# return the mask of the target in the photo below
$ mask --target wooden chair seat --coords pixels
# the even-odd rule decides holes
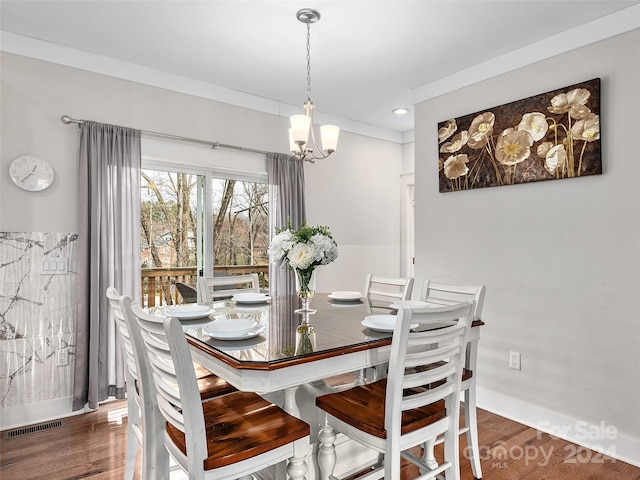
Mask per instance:
[[[396,480],[400,478],[401,457],[419,467],[421,480],[441,478],[446,470],[446,478],[459,479],[459,404],[466,347],[475,301],[471,300],[452,305],[413,311],[409,308],[399,308],[391,346],[388,377],[369,384],[356,386],[350,389],[317,397],[316,404],[324,415],[324,424],[318,437],[320,442],[318,463],[325,468],[324,475],[334,479],[336,431],[378,452],[378,460],[372,464],[359,466],[358,470],[366,473],[363,478]],[[444,435],[444,463],[433,468],[411,451],[415,447]],[[433,329],[420,328],[441,323],[447,327]]]
[[[236,388],[201,365],[196,362],[193,362],[197,382],[201,397],[204,400],[217,396],[224,395],[237,391]]]
[[[202,404],[205,422],[208,456],[204,461],[205,471],[233,464],[261,454],[310,435],[309,425],[285,412],[278,407],[268,402],[254,392],[238,392],[206,401]],[[186,454],[186,442],[184,433],[172,425],[167,423],[167,435],[185,456]]]
[[[198,388],[200,392],[201,399],[204,400],[219,396],[228,394],[237,391],[232,385],[214,374],[210,373],[209,375],[197,379]]]
[[[194,361],[193,364],[196,378],[199,379],[213,374],[212,372],[200,364]]]
[[[325,395],[317,398],[317,406],[324,411],[343,421],[347,422],[357,428],[379,438],[386,438],[386,430],[384,426],[385,418],[386,378],[373,383],[357,386],[344,391]],[[444,418],[445,414],[444,400],[432,404],[403,412],[402,419],[401,433],[404,435]],[[416,388],[405,390],[409,394],[415,394],[422,390]]]
[[[205,480],[228,480],[247,477],[269,466],[286,461],[286,475],[293,480],[303,480],[307,471],[306,459],[308,455],[310,426],[254,393],[236,391],[204,401],[199,396],[200,383],[209,377],[198,380],[183,326],[177,318],[154,316],[135,303],[131,307],[132,314],[140,328],[147,360],[153,373],[152,378],[157,408],[155,435],[162,438],[164,449],[187,474],[190,479]],[[164,430],[165,435],[157,435]]]

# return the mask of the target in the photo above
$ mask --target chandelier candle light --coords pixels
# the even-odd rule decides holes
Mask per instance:
[[[306,55],[307,63],[307,99],[304,105],[305,114],[294,115],[290,117],[291,126],[289,133],[290,150],[293,155],[302,160],[313,162],[317,159],[326,158],[336,150],[339,133],[339,127],[332,125],[323,125],[320,129],[322,149],[317,145],[313,128],[313,113],[314,105],[311,99],[310,39],[310,25],[320,20],[320,13],[316,10],[309,8],[304,8],[297,12],[297,19],[307,25]]]
[[[296,277],[296,292],[302,303],[302,308],[295,312],[313,314],[317,311],[310,308],[310,302],[315,292],[315,267],[331,263],[338,257],[338,248],[328,228],[323,226],[310,227],[304,224],[297,230],[293,230],[290,225],[285,229],[276,229],[276,234],[273,238],[269,250],[269,255],[275,265],[288,270],[294,270]]]

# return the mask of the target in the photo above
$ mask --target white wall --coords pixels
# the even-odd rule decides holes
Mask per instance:
[[[179,93],[12,54],[1,53],[1,85],[0,232],[77,232],[76,201],[78,127],[60,122],[61,115],[147,130],[269,151],[287,151],[288,145],[286,118]],[[329,159],[305,165],[308,223],[328,225],[341,248],[338,260],[318,273],[318,289],[327,291],[343,289],[356,290],[363,288],[366,273],[373,271],[388,275],[398,275],[400,271],[399,191],[402,156],[402,145],[342,131],[338,151]],[[53,185],[43,192],[24,192],[12,183],[7,172],[12,159],[26,152],[47,159],[54,167],[56,175]],[[234,156],[230,152],[225,161]]]
[[[363,290],[366,273],[372,272],[387,276],[399,276],[401,263],[400,238],[400,182],[402,149],[401,145],[357,135],[353,135],[349,143],[341,144],[339,152],[325,160],[319,161],[313,166],[305,169],[305,179],[307,187],[307,216],[309,224],[329,225],[332,233],[339,245],[339,258],[335,263],[322,268],[317,275],[318,288],[322,291],[349,290]]]
[[[416,281],[419,286],[425,278],[487,284],[478,367],[479,405],[521,422],[558,433],[560,428],[566,429],[565,436],[640,466],[640,321],[637,305],[640,295],[640,165],[637,152],[638,126],[637,116],[640,109],[640,29],[629,32],[417,104],[415,153],[416,189]],[[438,193],[438,161],[437,122],[591,79],[601,77],[601,133],[603,175],[443,194]],[[618,429],[614,439],[608,439],[596,429],[593,435],[585,435],[583,421],[592,426],[606,425]],[[509,350],[522,352],[522,371],[508,369]]]
[[[59,120],[62,115],[212,141],[270,151],[287,151],[288,145],[286,135],[288,120],[281,117],[58,65],[11,54],[2,53],[2,146],[0,164],[0,231],[76,231],[77,126],[64,124]],[[320,288],[359,288],[367,271],[374,269],[393,275],[399,273],[399,189],[402,160],[402,145],[342,131],[338,152],[328,159],[305,165],[308,194],[308,224],[327,224],[341,247],[340,258],[331,268],[335,271],[330,278],[341,278],[340,286],[325,285],[321,274],[318,280]],[[14,186],[7,174],[8,165],[15,156],[29,153],[48,159],[56,170],[56,179],[49,189],[37,193],[25,192]]]

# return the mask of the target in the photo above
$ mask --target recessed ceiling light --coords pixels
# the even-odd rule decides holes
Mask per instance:
[[[391,112],[397,115],[403,115],[408,113],[410,109],[406,108],[397,108],[391,111]]]

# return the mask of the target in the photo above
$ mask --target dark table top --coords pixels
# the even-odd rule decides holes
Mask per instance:
[[[218,319],[233,319],[252,318],[261,325],[266,325],[265,331],[256,337],[244,340],[219,340],[210,337],[202,327],[188,328],[188,322],[183,322],[189,340],[192,345],[212,354],[237,368],[270,369],[288,366],[292,363],[303,363],[327,356],[332,356],[390,344],[392,334],[370,330],[360,324],[367,315],[396,313],[387,303],[369,304],[362,300],[355,302],[335,302],[329,299],[326,294],[315,294],[310,306],[318,312],[308,316],[307,341],[301,344],[303,333],[295,334],[298,328],[304,320],[304,315],[293,311],[301,307],[299,299],[294,296],[272,298],[270,303],[255,305],[241,305],[228,301],[214,304],[215,311],[210,317],[214,322]],[[312,352],[309,346],[310,342],[314,345]]]
[[[276,369],[329,357],[390,345],[392,333],[374,331],[360,324],[368,315],[383,314],[395,314],[396,310],[391,308],[389,302],[368,302],[364,300],[353,302],[336,302],[328,298],[326,294],[315,294],[310,306],[318,312],[308,316],[308,324],[313,328],[299,329],[304,320],[304,315],[295,312],[300,306],[299,298],[292,296],[271,298],[270,303],[262,304],[242,305],[229,301],[218,302],[213,305],[215,312],[210,315],[210,321],[249,318],[266,327],[263,333],[252,338],[240,340],[217,340],[206,334],[206,327],[198,326],[189,327],[188,322],[183,322],[189,343],[237,369]],[[307,336],[301,333],[296,330],[306,330]]]

